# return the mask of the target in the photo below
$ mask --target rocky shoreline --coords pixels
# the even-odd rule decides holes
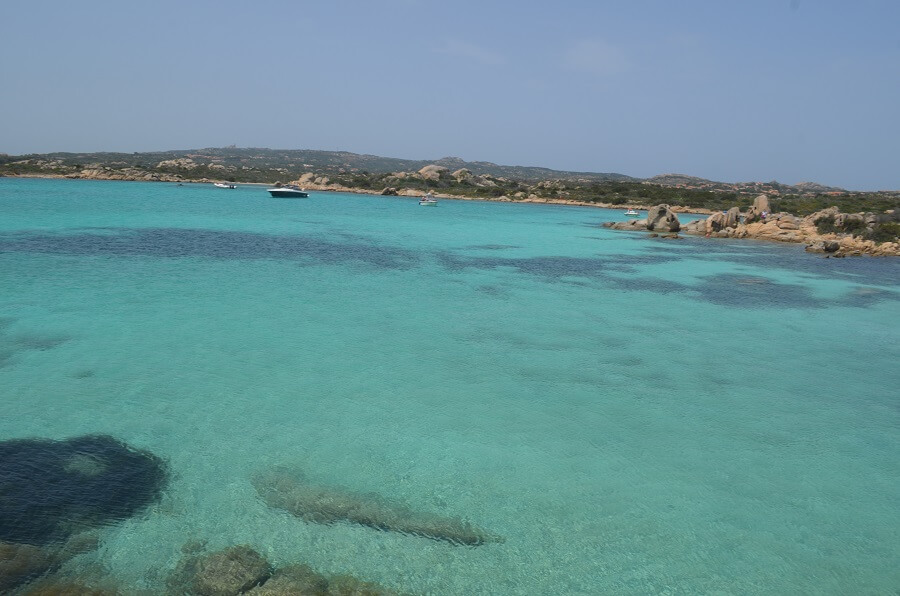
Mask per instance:
[[[869,255],[876,256],[900,256],[900,242],[895,235],[893,240],[878,242],[851,232],[870,230],[875,225],[900,222],[900,210],[891,210],[884,213],[841,213],[837,207],[830,207],[802,218],[788,213],[771,213],[767,195],[759,195],[745,215],[736,206],[726,212],[680,206],[658,205],[650,208],[640,203],[617,204],[531,196],[470,197],[441,193],[432,191],[435,196],[444,199],[595,207],[622,210],[631,209],[648,210],[648,218],[604,224],[612,229],[673,234],[680,232],[712,238],[752,239],[806,244],[806,250],[836,257]],[[85,179],[94,180],[141,181],[191,183],[210,183],[220,181],[209,179],[186,179],[181,176],[147,172],[139,169],[117,169],[98,167],[84,169],[76,174],[54,175],[20,175],[16,177]],[[373,195],[418,197],[422,194],[422,190],[386,188],[380,192],[367,189],[349,187],[333,182],[326,176],[308,173],[291,182],[308,190]],[[682,226],[677,218],[677,213],[690,213],[710,216]],[[836,231],[821,233],[818,224],[826,218],[835,223]],[[265,185],[260,183],[239,183],[243,185]],[[853,231],[841,231],[842,226]]]
[[[895,235],[893,241],[878,242],[864,236],[872,234],[880,225],[896,226],[900,219],[900,210],[890,210],[883,213],[861,213],[849,214],[841,213],[837,207],[830,207],[801,218],[788,213],[771,213],[767,195],[759,195],[749,210],[743,215],[736,206],[726,212],[717,212],[704,219],[699,219],[682,226],[674,210],[668,205],[658,205],[649,209],[647,218],[603,224],[607,227],[618,230],[646,231],[677,238],[678,232],[714,238],[751,239],[782,242],[804,243],[808,252],[821,253],[828,257],[861,256],[900,256],[900,244]],[[823,228],[835,230],[823,232]]]

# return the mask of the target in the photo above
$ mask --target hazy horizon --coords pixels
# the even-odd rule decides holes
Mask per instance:
[[[132,154],[137,153],[162,153],[196,151],[202,151],[206,149],[224,149],[233,148],[239,150],[294,151],[331,151],[371,156],[381,158],[415,161],[437,162],[446,159],[460,159],[468,163],[472,163],[476,160],[467,160],[461,156],[421,157],[403,157],[368,154],[363,154],[346,150],[323,150],[308,148],[265,147],[250,147],[230,146],[222,147],[204,146],[202,147],[159,149],[135,152],[107,151],[86,152],[76,151],[56,151],[36,153],[16,154],[6,154],[15,156],[24,155],[47,155],[59,153],[81,154],[112,153]],[[662,172],[645,178],[635,176],[631,177],[640,180],[644,180],[659,176],[686,176],[719,183],[734,184],[758,182],[763,183],[770,183],[774,182],[793,186],[805,183],[819,183],[814,180],[805,180],[791,183],[778,180],[714,180],[704,178],[683,172]],[[489,163],[502,167],[528,167],[541,168],[563,173],[604,174],[618,174],[631,175],[623,172],[608,172],[577,170],[561,170],[537,164],[511,164],[492,162],[488,160],[477,160],[478,162]],[[867,192],[887,191],[894,192],[900,189],[883,188],[867,190]],[[841,187],[843,190],[861,192],[859,189]]]
[[[895,31],[900,5],[883,0],[849,5],[840,1],[772,0],[737,6],[699,0],[682,7],[654,0],[613,7],[580,0],[553,5],[395,0],[331,2],[181,3],[127,4],[90,0],[82,3],[10,4],[0,25],[1,75],[7,92],[0,95],[0,152],[11,154],[66,152],[142,152],[227,146],[327,150],[419,160],[455,155],[465,160],[583,172],[613,172],[641,178],[673,172],[722,182],[771,181],[792,184],[807,181],[854,190],[900,190],[895,144],[900,134],[900,38]]]

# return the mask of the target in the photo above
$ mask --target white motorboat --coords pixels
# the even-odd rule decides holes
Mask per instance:
[[[234,184],[217,182],[213,184],[215,187],[229,189],[235,189],[236,185]]]
[[[419,206],[437,206],[437,201],[432,194],[429,192],[419,200]]]
[[[266,189],[272,197],[281,198],[306,198],[310,195],[303,189],[291,185],[287,186],[277,187]]]
[[[640,212],[632,208],[629,208],[624,214],[628,217],[640,217]]]

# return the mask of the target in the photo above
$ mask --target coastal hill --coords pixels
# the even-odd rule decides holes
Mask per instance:
[[[59,152],[16,156],[0,154],[0,174],[57,173],[64,175],[86,168],[107,168],[118,170],[129,168],[181,175],[186,179],[220,179],[226,174],[238,182],[274,182],[281,178],[294,177],[309,172],[326,175],[364,173],[377,174],[399,172],[415,172],[428,165],[436,165],[452,171],[464,169],[477,176],[482,175],[528,182],[552,180],[578,181],[584,183],[609,182],[641,182],[665,187],[726,192],[764,192],[775,194],[845,193],[843,189],[806,182],[791,186],[774,181],[733,183],[719,182],[681,174],[664,174],[645,179],[614,173],[561,171],[542,167],[501,165],[483,161],[466,161],[458,157],[445,157],[434,160],[412,160],[336,151],[224,147],[153,152],[117,153],[106,152],[86,153]]]
[[[62,172],[84,167],[88,165],[117,168],[147,168],[169,173],[200,174],[211,168],[212,173],[233,175],[237,181],[252,182],[273,182],[288,175],[299,175],[306,172],[326,174],[353,173],[385,173],[418,170],[432,164],[455,170],[465,168],[474,174],[509,178],[526,181],[538,181],[550,178],[593,182],[616,181],[639,181],[639,179],[615,173],[570,172],[538,167],[500,165],[484,161],[469,162],[457,157],[446,157],[435,160],[411,160],[339,151],[305,150],[289,150],[227,147],[138,153],[52,153],[15,156],[0,154],[0,173],[56,168]]]
[[[783,194],[813,195],[818,194],[829,194],[840,195],[848,192],[845,188],[831,187],[812,182],[803,182],[793,185],[782,184],[776,181],[764,182],[742,182],[730,183],[713,181],[697,177],[674,173],[654,176],[643,181],[647,183],[676,188],[728,192],[764,193],[777,196]]]

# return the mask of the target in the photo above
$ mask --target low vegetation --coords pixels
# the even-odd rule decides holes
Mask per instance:
[[[857,216],[849,216],[843,215],[839,217],[832,215],[827,215],[816,220],[816,229],[821,234],[835,233],[840,234],[847,234],[867,240],[872,240],[879,243],[884,242],[896,242],[900,235],[900,223],[894,222],[867,222],[864,218]]]

